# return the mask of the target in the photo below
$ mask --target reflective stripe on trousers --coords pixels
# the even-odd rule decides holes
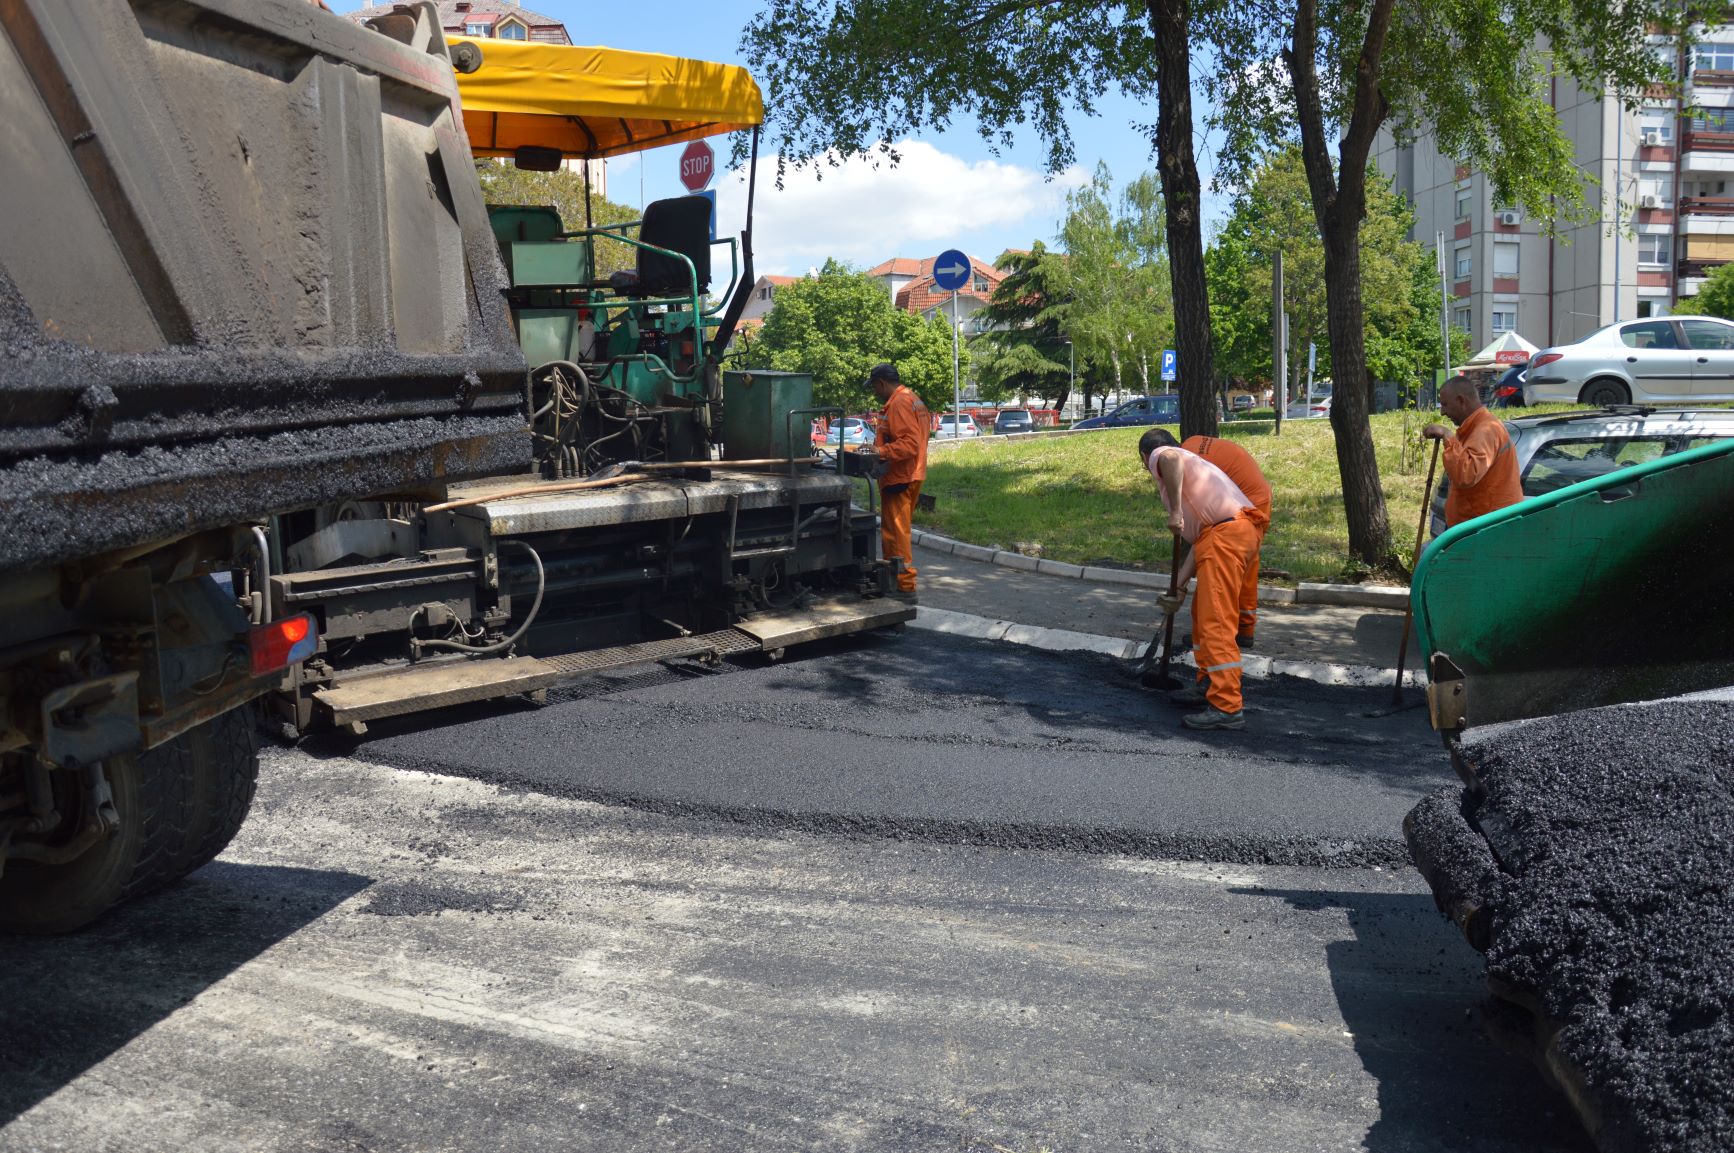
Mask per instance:
[[[1246,571],[1256,557],[1260,535],[1256,526],[1244,511],[1231,520],[1209,526],[1201,532],[1195,544],[1197,588],[1193,607],[1194,647],[1198,666],[1208,674],[1207,702],[1225,713],[1240,713],[1243,703],[1241,691],[1241,656],[1236,638],[1240,617],[1240,604]]]

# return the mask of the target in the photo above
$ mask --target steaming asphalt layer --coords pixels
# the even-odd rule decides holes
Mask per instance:
[[[1587,1123],[1604,1151],[1725,1151],[1734,1148],[1734,700],[1677,700],[1606,708],[1501,726],[1467,737],[1462,754],[1486,793],[1469,799],[1465,810],[1491,846],[1505,876],[1482,886],[1493,911],[1487,973],[1493,986],[1559,1029],[1553,1045],[1585,1089]],[[1428,808],[1435,827],[1451,823],[1435,805]],[[1480,867],[1465,858],[1469,877]]]
[[[816,648],[789,663],[710,673],[659,670],[567,692],[543,709],[494,706],[380,725],[351,755],[392,766],[462,775],[551,794],[775,828],[1025,848],[1061,848],[1183,860],[1351,867],[1406,864],[1401,815],[1425,794],[1453,778],[1447,757],[1418,707],[1387,716],[1390,690],[1330,687],[1284,678],[1247,681],[1247,728],[1238,732],[1195,734],[1180,727],[1181,708],[1129,681],[1112,660],[1088,654],[1056,654],[913,631]]]

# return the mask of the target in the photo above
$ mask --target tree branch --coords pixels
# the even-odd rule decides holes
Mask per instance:
[[[1364,174],[1372,144],[1389,111],[1389,104],[1380,86],[1380,73],[1385,45],[1394,14],[1396,0],[1375,0],[1356,65],[1354,104],[1349,126],[1341,145],[1341,165],[1345,180],[1351,172]],[[1358,185],[1365,184],[1363,175],[1354,181]]]

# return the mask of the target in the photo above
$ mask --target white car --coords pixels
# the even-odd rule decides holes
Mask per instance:
[[[1623,322],[1605,327],[1575,343],[1544,349],[1531,360],[1523,391],[1524,405],[1559,402],[1604,406],[1664,402],[1704,403],[1734,400],[1734,323],[1714,317],[1676,316]]]
[[[961,439],[979,437],[980,431],[973,417],[968,414],[945,414],[940,417],[940,427],[934,435],[935,439]]]

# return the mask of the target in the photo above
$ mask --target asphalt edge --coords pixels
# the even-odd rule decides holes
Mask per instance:
[[[1137,660],[1149,642],[1016,623],[962,612],[919,606],[911,627],[972,638],[1020,645],[1053,652],[1092,652],[1120,660]],[[1395,668],[1274,659],[1243,652],[1243,676],[1258,678],[1286,675],[1323,684],[1362,687],[1394,684]],[[1403,687],[1424,688],[1427,682],[1420,671],[1411,668],[1404,673]],[[1171,663],[1196,668],[1192,653],[1178,653]]]
[[[1166,591],[1169,573],[1076,565],[963,542],[925,530],[912,530],[913,544],[962,559],[993,564],[1009,569],[1036,572],[1069,579]],[[1259,603],[1275,605],[1327,605],[1404,610],[1409,605],[1410,589],[1405,586],[1338,584],[1303,582],[1295,588],[1259,585]]]

